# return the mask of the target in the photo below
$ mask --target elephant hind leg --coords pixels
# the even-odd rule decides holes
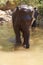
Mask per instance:
[[[27,49],[28,48],[31,46],[29,44],[30,32],[28,32],[28,30],[24,32],[23,33],[24,40],[23,47],[24,45]]]

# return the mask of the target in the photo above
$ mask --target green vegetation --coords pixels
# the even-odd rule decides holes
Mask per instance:
[[[13,5],[17,5],[21,3],[26,3],[26,4],[35,6],[42,5],[43,4],[43,0],[5,0],[0,0],[0,5],[3,6],[1,5],[6,5],[6,2],[8,1],[12,4],[11,5],[15,4]]]
[[[28,3],[32,3],[30,4],[34,3],[35,5],[35,3],[42,4],[43,0],[0,0],[0,5],[2,2],[2,4],[7,2],[7,1],[19,3],[24,2],[28,4]]]
[[[40,12],[42,16],[43,14],[43,0],[0,0],[0,9],[4,10],[9,9],[13,9],[18,5],[23,3],[34,6],[38,8],[39,8],[39,12]]]

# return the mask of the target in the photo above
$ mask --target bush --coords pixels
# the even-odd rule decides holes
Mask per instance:
[[[42,17],[43,15],[43,6],[41,4],[39,7],[38,5],[39,12]]]

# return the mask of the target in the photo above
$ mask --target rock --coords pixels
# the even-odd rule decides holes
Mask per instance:
[[[4,11],[0,10],[0,21],[9,22],[10,21],[11,22],[12,21],[12,17],[11,14],[12,14],[11,10]]]

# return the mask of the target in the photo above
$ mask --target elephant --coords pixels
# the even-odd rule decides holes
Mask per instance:
[[[15,46],[17,46],[21,45],[22,42],[21,39],[20,35],[21,37],[21,31],[23,35],[22,36],[24,40],[22,45],[24,46],[22,47],[29,48],[30,46],[29,40],[30,38],[30,30],[29,30],[32,23],[33,17],[32,18],[33,12],[33,10],[27,5],[21,5],[17,6],[14,10],[12,14],[12,19],[13,27],[16,37],[16,42]]]

